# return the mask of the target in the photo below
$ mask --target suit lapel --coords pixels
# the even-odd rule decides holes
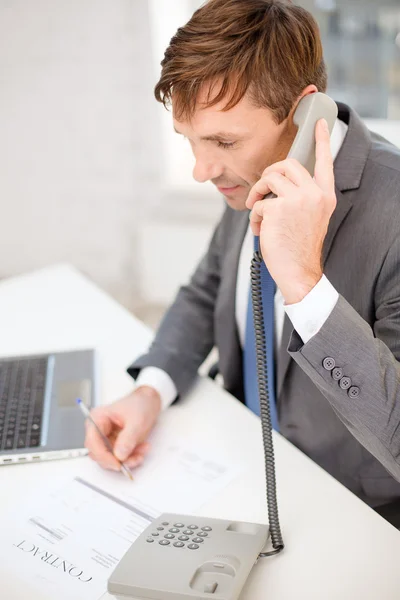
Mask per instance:
[[[220,354],[219,358],[220,370],[224,376],[225,384],[231,392],[232,386],[236,388],[236,394],[243,397],[242,382],[242,354],[237,327],[235,310],[236,304],[236,290],[240,255],[249,222],[248,211],[233,213],[232,231],[236,235],[231,235],[227,243],[224,265],[224,276],[221,280],[221,285],[216,310],[217,339],[219,340]]]
[[[277,351],[276,388],[276,398],[279,399],[282,388],[288,369],[290,363],[292,359],[290,355],[287,350],[289,343],[290,337],[293,330],[293,327],[291,322],[287,315],[285,315],[282,333],[281,342]]]
[[[332,215],[329,224],[327,233],[324,242],[322,256],[322,264],[325,266],[333,241],[341,225],[348,213],[351,209],[352,205],[350,201],[336,186],[336,192],[337,204],[335,210]]]

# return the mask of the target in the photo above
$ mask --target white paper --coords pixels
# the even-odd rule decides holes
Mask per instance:
[[[168,445],[149,456],[144,467],[135,473],[135,481],[131,482],[119,474],[101,471],[96,465],[88,464],[86,469],[71,480],[61,481],[23,504],[7,520],[7,528],[0,542],[0,559],[16,577],[27,581],[29,588],[35,587],[45,597],[66,600],[99,600],[106,592],[108,579],[118,562],[138,536],[162,512],[173,512],[189,514],[210,498],[238,474],[238,467],[226,464],[210,455],[206,457],[192,448],[175,445]]]

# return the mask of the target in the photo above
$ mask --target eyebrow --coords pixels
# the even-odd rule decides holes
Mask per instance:
[[[206,136],[202,136],[199,138],[203,141],[219,141],[231,139],[238,139],[244,137],[240,135],[232,133],[233,132],[226,132],[222,131],[211,135]],[[174,126],[174,131],[180,135],[184,135],[180,132],[179,132]]]

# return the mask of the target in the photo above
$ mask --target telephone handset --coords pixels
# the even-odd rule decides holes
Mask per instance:
[[[276,494],[275,469],[272,436],[272,431],[267,384],[268,378],[260,284],[260,266],[263,258],[259,252],[255,252],[251,268],[253,311],[256,336],[257,364],[262,430],[265,458],[269,528],[267,525],[174,514],[163,514],[144,530],[122,559],[110,577],[108,583],[108,592],[119,600],[200,600],[212,597],[219,600],[237,600],[252,568],[259,558],[278,553],[284,546],[280,530]],[[325,117],[331,133],[337,114],[337,106],[331,98],[321,93],[315,93],[302,98],[294,114],[294,121],[299,129],[288,156],[295,158],[313,175],[315,164],[315,127],[318,120]],[[274,551],[263,552],[270,534]]]

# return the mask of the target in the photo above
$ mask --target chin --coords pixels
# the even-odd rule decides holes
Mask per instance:
[[[237,194],[239,195],[235,196],[235,194],[233,194],[228,196],[225,194],[223,194],[226,203],[234,210],[247,210],[246,205],[247,196]]]
[[[229,206],[231,209],[239,211],[243,211],[247,210],[246,204],[247,197],[245,198],[239,197],[235,198],[234,196],[228,196],[224,195],[224,198],[226,202]]]

